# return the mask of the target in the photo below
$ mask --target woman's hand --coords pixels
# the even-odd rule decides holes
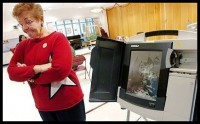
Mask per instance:
[[[18,62],[17,65],[17,67],[26,67],[26,64],[22,64]]]
[[[45,71],[46,71],[51,68],[52,64],[53,63],[46,63],[48,64],[36,65],[34,66],[33,69],[35,73],[36,74],[41,73]],[[17,65],[17,67],[26,67],[27,65],[26,64],[22,64],[18,62]],[[27,80],[32,83],[35,81],[32,79]]]
[[[34,69],[35,73],[36,74],[41,73],[51,68],[52,64],[50,63],[46,63],[48,64],[36,65],[35,65],[33,69]]]

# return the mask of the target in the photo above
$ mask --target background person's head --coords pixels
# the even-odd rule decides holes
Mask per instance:
[[[40,4],[30,3],[17,3],[14,8],[12,13],[14,18],[18,21],[21,26],[23,31],[27,34],[28,34],[29,37],[34,38],[40,38],[43,34],[43,25],[44,21],[43,16],[43,10]]]
[[[22,35],[19,35],[19,42],[23,41],[23,40],[27,39],[26,36]]]

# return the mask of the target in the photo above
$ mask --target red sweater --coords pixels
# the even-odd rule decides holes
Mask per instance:
[[[9,64],[7,71],[11,80],[19,82],[26,81],[30,79],[34,79],[34,83],[29,83],[35,103],[37,109],[41,111],[53,111],[67,109],[74,106],[80,102],[83,98],[83,93],[78,79],[76,73],[72,69],[72,53],[69,42],[65,36],[62,33],[54,32],[49,35],[43,38],[37,39],[29,39],[19,44]],[[36,64],[37,65],[49,63],[49,59],[50,55],[52,59],[52,68],[42,73],[35,75],[33,68]],[[26,67],[17,67],[17,62],[26,64]]]

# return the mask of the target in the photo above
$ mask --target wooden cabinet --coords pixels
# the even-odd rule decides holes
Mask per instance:
[[[129,4],[122,6],[115,7],[112,9],[107,10],[107,16],[110,38],[115,39],[116,36],[129,36],[127,37],[133,36],[137,34],[137,32],[147,32],[155,30],[162,30],[166,29],[171,30],[186,30],[189,23],[193,23],[197,22],[197,3],[129,3]],[[168,38],[170,37],[160,36],[156,36],[158,37],[153,37],[149,39],[157,39]]]

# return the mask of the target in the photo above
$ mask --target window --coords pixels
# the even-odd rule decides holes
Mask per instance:
[[[87,22],[92,21],[92,18],[86,18],[86,20]]]
[[[66,37],[66,33],[64,25],[60,25],[58,26],[57,27],[57,31],[63,33]]]
[[[85,19],[76,19],[72,20],[66,19],[68,20],[62,20],[54,22],[47,22],[47,27],[48,29],[52,29],[62,33],[66,36],[81,35],[82,37],[87,35],[90,36],[90,34],[96,34],[96,32],[94,24],[94,19],[92,18],[87,18]]]
[[[79,23],[78,19],[74,19],[76,20],[72,20],[72,23]]]
[[[84,36],[86,33],[86,23],[80,23],[81,28],[81,32]]]
[[[65,20],[65,24],[71,24],[71,20]]]
[[[95,25],[92,23],[94,22],[88,22],[89,30],[91,34],[95,34],[95,29],[94,31]]]
[[[80,32],[80,28],[79,24],[73,24],[73,27],[74,35],[80,35],[81,33]]]
[[[73,36],[74,34],[73,33],[73,29],[71,24],[67,24],[69,25],[65,25],[66,33],[67,36]]]
[[[56,24],[59,25],[64,25],[63,19],[62,21],[56,21]]]
[[[86,22],[85,19],[80,19],[80,23],[81,22],[85,23]]]
[[[47,22],[47,27],[49,30],[53,30],[56,31],[57,29],[55,25],[55,22]]]

